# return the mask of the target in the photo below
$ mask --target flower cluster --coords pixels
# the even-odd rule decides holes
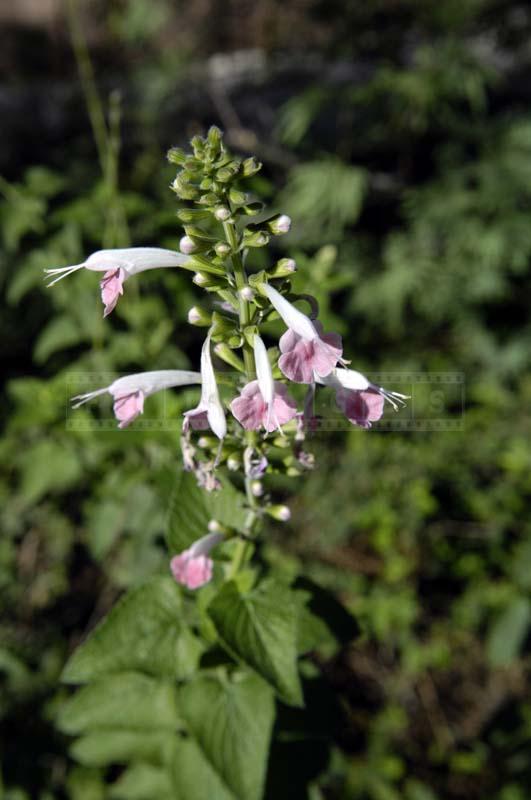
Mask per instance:
[[[209,310],[196,306],[189,311],[188,322],[208,328],[201,352],[200,372],[165,370],[140,373],[119,378],[108,386],[74,397],[74,408],[105,393],[112,396],[119,429],[127,427],[143,412],[145,399],[156,392],[185,385],[201,384],[199,404],[183,414],[182,448],[184,467],[194,472],[200,485],[211,491],[220,486],[216,473],[220,464],[243,472],[250,512],[249,535],[259,514],[266,513],[280,520],[289,518],[289,508],[272,503],[261,482],[267,473],[281,470],[294,475],[313,465],[313,458],[301,448],[307,432],[317,427],[312,403],[317,385],[333,389],[337,405],[352,424],[367,429],[382,416],[386,400],[396,409],[407,397],[371,383],[363,374],[347,368],[340,335],[325,331],[317,318],[317,303],[311,298],[312,311],[309,317],[297,307],[298,297],[291,292],[290,277],[297,267],[292,259],[282,259],[268,270],[252,273],[252,249],[267,246],[271,236],[287,234],[292,221],[285,214],[276,214],[254,223],[247,220],[263,212],[262,204],[240,188],[239,183],[257,172],[261,166],[255,159],[237,160],[226,151],[219,130],[212,128],[205,140],[195,136],[192,155],[173,148],[168,157],[181,168],[172,186],[181,201],[192,201],[192,207],[178,211],[186,233],[180,241],[181,252],[147,247],[97,251],[79,265],[47,270],[51,285],[82,268],[103,273],[100,285],[105,317],[115,308],[126,280],[148,269],[175,267],[194,271],[194,283],[217,298]],[[226,537],[220,533],[209,533],[171,561],[171,570],[175,580],[192,590],[206,583],[213,576],[209,551]],[[263,323],[277,315],[286,327],[275,349],[268,350],[260,334]],[[300,411],[288,388],[289,383],[307,385],[306,401]],[[288,451],[279,465],[269,452],[271,440],[281,452]],[[215,369],[212,358],[212,351],[234,371]],[[228,425],[228,410],[234,420]]]

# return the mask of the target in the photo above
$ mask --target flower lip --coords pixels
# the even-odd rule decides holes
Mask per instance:
[[[96,397],[106,393],[110,394],[114,399],[121,398],[140,392],[146,397],[160,390],[191,384],[197,384],[201,382],[201,375],[196,372],[180,370],[161,370],[128,375],[117,379],[107,386],[93,391],[75,396],[71,400],[75,409]]]

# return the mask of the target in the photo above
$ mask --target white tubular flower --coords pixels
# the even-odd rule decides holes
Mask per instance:
[[[162,370],[129,375],[118,379],[106,387],[72,397],[73,409],[77,408],[96,397],[106,393],[110,394],[114,400],[113,411],[119,423],[118,428],[126,428],[143,410],[144,400],[148,396],[164,389],[173,388],[185,385],[201,383],[201,375],[197,372],[178,370]]]
[[[225,413],[220,398],[211,358],[210,347],[211,332],[209,332],[202,347],[201,358],[201,380],[202,386],[200,402],[197,407],[185,413],[185,424],[190,424],[192,428],[200,430],[209,427],[221,441],[225,436],[227,431]]]
[[[85,261],[79,264],[66,267],[45,270],[46,276],[53,279],[46,285],[50,287],[65,277],[83,268],[91,271],[105,272],[100,284],[102,301],[105,305],[104,316],[108,315],[115,307],[119,298],[123,293],[123,285],[126,280],[140,272],[157,268],[176,267],[183,266],[189,261],[188,257],[175,251],[158,248],[140,248],[110,249],[97,251],[89,256]]]
[[[387,390],[372,383],[361,373],[351,369],[336,368],[326,377],[314,375],[317,382],[335,389],[337,405],[345,414],[351,423],[366,428],[370,428],[372,423],[380,419],[383,414],[384,403],[386,399],[396,411],[409,397],[400,393]]]

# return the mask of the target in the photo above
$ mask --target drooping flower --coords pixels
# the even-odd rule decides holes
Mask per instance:
[[[175,267],[184,266],[189,260],[187,256],[174,251],[160,248],[132,248],[99,250],[91,255],[82,263],[66,267],[45,270],[46,276],[53,278],[47,285],[49,287],[71,274],[83,268],[98,272],[104,272],[100,285],[102,301],[105,307],[104,316],[108,316],[115,307],[119,298],[123,293],[123,285],[126,280],[140,272],[156,268]]]
[[[275,309],[288,327],[278,343],[282,354],[279,360],[279,367],[286,377],[295,382],[308,384],[314,382],[314,374],[320,377],[325,377],[330,374],[342,356],[342,343],[340,335],[333,333],[324,334],[320,323],[312,320],[300,311],[271,286],[266,283],[264,290]]]
[[[239,397],[235,398],[231,404],[231,410],[234,416],[246,430],[258,430],[263,426],[267,432],[272,432],[276,427],[281,431],[281,426],[294,418],[297,413],[295,401],[288,395],[286,387],[282,383],[274,381],[266,349],[262,339],[256,334],[254,338],[254,349],[257,380],[248,383],[243,389]]]
[[[370,428],[373,422],[382,418],[385,399],[389,402],[396,411],[400,405],[404,405],[409,396],[387,390],[372,383],[362,374],[354,370],[336,368],[327,377],[316,376],[317,382],[335,389],[336,393],[336,403],[351,423],[364,428]]]
[[[118,427],[122,429],[126,427],[142,412],[145,398],[154,393],[163,389],[172,388],[184,385],[201,383],[201,375],[197,372],[178,370],[162,370],[133,374],[119,378],[106,387],[73,397],[72,400],[74,409],[80,406],[96,397],[106,393],[110,394],[114,400],[113,408],[115,416],[119,422]]]
[[[221,441],[226,436],[226,422],[224,409],[220,399],[210,353],[210,343],[211,333],[209,332],[202,347],[201,358],[201,379],[202,387],[200,401],[196,407],[184,413],[185,420],[184,425],[199,430],[209,427]]]
[[[221,542],[224,537],[222,533],[210,533],[194,542],[190,547],[170,560],[170,568],[174,578],[178,583],[192,590],[199,588],[211,580],[213,571],[213,561],[208,556],[212,548]]]

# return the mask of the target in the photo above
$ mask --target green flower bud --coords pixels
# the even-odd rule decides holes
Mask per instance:
[[[219,358],[232,367],[241,373],[245,373],[245,366],[243,360],[224,342],[219,342],[214,347],[214,351]]]
[[[211,315],[207,312],[200,306],[193,306],[189,311],[187,316],[189,324],[201,327],[210,327],[211,323]]]
[[[170,149],[167,153],[167,158],[170,163],[176,164],[180,166],[184,165],[187,159],[187,155],[183,149],[175,147]]]
[[[226,242],[219,241],[221,242],[217,242],[214,248],[217,255],[221,258],[228,256],[232,251],[230,245]]]
[[[230,210],[225,206],[219,206],[214,209],[214,216],[217,220],[222,222],[227,220],[230,218],[231,214]]]
[[[262,169],[262,163],[255,158],[254,157],[250,157],[243,162],[242,167],[242,171],[243,177],[249,177],[255,174]]]
[[[243,241],[244,247],[261,247],[265,246],[269,243],[270,237],[268,233],[262,230],[254,231],[249,231],[245,231]]]
[[[287,522],[291,517],[291,513],[289,508],[285,505],[272,505],[265,508],[267,514],[278,521]]]
[[[273,279],[278,278],[286,277],[291,275],[295,272],[297,268],[296,263],[293,259],[289,258],[284,258],[279,260],[273,268],[267,272],[268,277]]]
[[[267,225],[271,233],[275,235],[281,235],[286,234],[289,232],[291,225],[291,218],[284,214],[280,214],[282,215],[278,215],[268,222]]]

